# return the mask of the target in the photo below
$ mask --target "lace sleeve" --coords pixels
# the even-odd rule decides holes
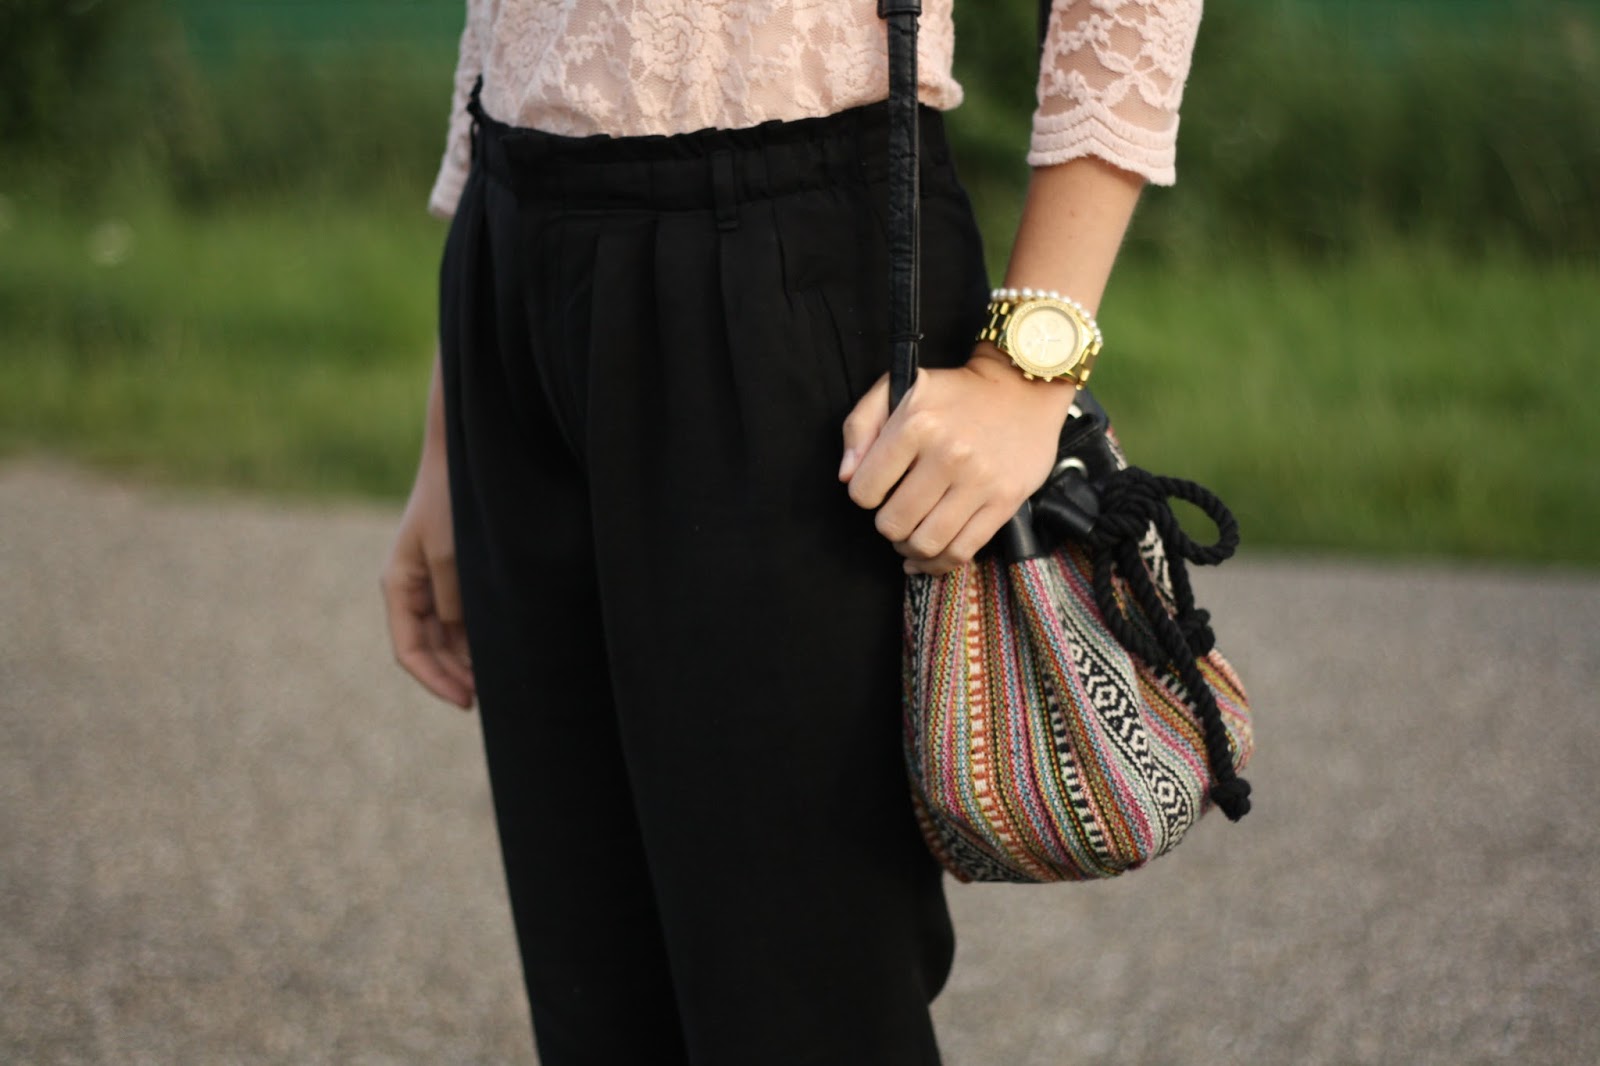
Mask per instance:
[[[482,0],[467,0],[467,19],[460,41],[458,64],[456,69],[445,152],[429,198],[428,211],[439,218],[452,217],[466,180],[471,157],[470,136],[471,121],[466,109],[471,90],[483,67],[483,48],[479,30],[479,7]]]
[[[1087,155],[1095,156],[1161,185],[1173,184],[1178,112],[1202,10],[1202,0],[1055,0],[1042,55],[1028,163],[1039,167]]]

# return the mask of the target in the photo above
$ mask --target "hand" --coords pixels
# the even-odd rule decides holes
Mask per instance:
[[[425,447],[417,476],[380,582],[385,602],[389,632],[396,660],[421,684],[438,697],[465,709],[472,707],[475,687],[460,601],[451,522],[448,475],[443,446]]]
[[[965,367],[923,371],[892,416],[888,411],[888,377],[881,378],[858,403],[844,423],[845,452],[839,474],[855,504],[877,510],[876,527],[906,559],[906,573],[943,574],[969,561],[1045,480],[1054,462],[1058,438],[1076,390],[1069,383],[1026,380],[997,349],[984,344]]]

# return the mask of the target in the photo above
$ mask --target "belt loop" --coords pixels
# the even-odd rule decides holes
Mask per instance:
[[[737,189],[732,151],[728,149],[716,149],[710,156],[713,199],[718,230],[729,231],[737,229],[739,225]]]

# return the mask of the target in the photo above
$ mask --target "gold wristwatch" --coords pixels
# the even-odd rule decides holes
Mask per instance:
[[[1081,304],[1054,291],[1007,288],[993,290],[988,307],[988,321],[977,338],[995,344],[1030,380],[1036,377],[1046,381],[1062,377],[1080,388],[1087,382],[1104,340],[1094,318]]]

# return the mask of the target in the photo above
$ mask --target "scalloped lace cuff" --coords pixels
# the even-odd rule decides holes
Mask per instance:
[[[1176,182],[1175,159],[1178,122],[1176,116],[1168,130],[1153,131],[1120,118],[1109,108],[1093,100],[1084,102],[1059,115],[1036,115],[1027,160],[1030,166],[1053,165],[1086,156],[1095,156],[1125,170],[1141,175],[1154,185],[1170,186]]]

